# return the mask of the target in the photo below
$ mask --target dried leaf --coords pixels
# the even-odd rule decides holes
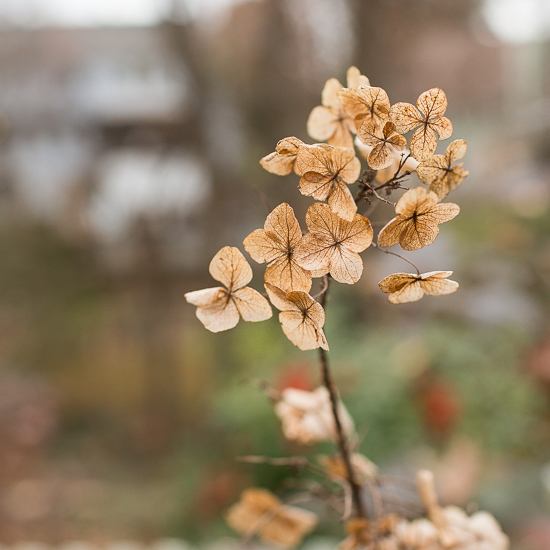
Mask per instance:
[[[358,178],[361,171],[361,164],[353,149],[349,149],[322,144],[301,147],[296,162],[297,169],[303,174],[299,184],[299,190],[303,195],[310,196],[320,201],[327,200],[333,211],[345,219],[352,220],[357,210],[357,206],[347,184],[353,184]]]
[[[325,321],[325,315],[323,307],[312,298],[307,292],[301,291],[286,292],[271,284],[266,282],[265,287],[272,304],[281,311],[279,318],[283,332],[293,344],[302,350],[308,350],[320,348],[328,350],[328,345],[322,328]]]
[[[446,295],[455,292],[459,286],[458,282],[446,279],[452,275],[452,271],[433,271],[417,275],[418,274],[399,273],[388,276],[378,283],[380,288],[383,292],[388,293],[388,301],[394,304],[407,303],[417,301],[425,294],[432,296]]]
[[[453,203],[438,204],[439,200],[436,194],[421,187],[417,187],[406,192],[399,200],[396,206],[397,216],[387,223],[380,232],[378,239],[378,246],[389,247],[399,243],[404,250],[417,250],[432,243],[439,233],[439,224],[449,221],[458,215],[460,210],[459,206]],[[298,263],[303,264],[297,257]]]
[[[337,435],[329,393],[325,387],[320,387],[312,392],[293,388],[286,388],[281,393],[281,399],[275,404],[275,413],[281,421],[283,433],[288,440],[305,445],[310,445],[317,442],[328,441],[336,441]],[[341,401],[338,401],[338,412],[344,434],[348,437],[354,433],[354,424],[349,414]]]
[[[373,148],[368,156],[368,163],[371,168],[378,170],[391,166],[395,160],[394,151],[402,151],[407,147],[406,139],[395,131],[395,125],[391,122],[386,122],[383,128],[377,126],[371,121],[365,121],[358,130],[358,137],[362,143]]]
[[[345,220],[333,213],[327,205],[316,203],[309,208],[306,215],[306,223],[310,232],[304,236],[302,241],[295,251],[296,262],[304,268],[313,272],[328,273],[340,283],[355,284],[361,276],[363,268],[363,264],[358,252],[361,252],[370,246],[373,236],[373,232],[369,219],[356,214],[352,221]]]
[[[279,141],[276,147],[276,151],[262,158],[260,161],[261,166],[268,172],[278,175],[288,175],[295,167],[295,162],[299,147],[304,143],[296,137],[289,137]]]
[[[209,271],[213,278],[221,282],[225,287],[210,288],[186,293],[185,297],[188,302],[197,306],[196,315],[206,328],[213,332],[218,332],[232,328],[238,323],[240,315],[246,321],[261,321],[272,317],[272,310],[267,301],[260,293],[246,286],[252,280],[252,269],[240,251],[236,248],[227,246],[221,249],[215,256],[210,264]]]
[[[390,119],[396,126],[398,132],[404,134],[420,126],[413,135],[409,144],[412,157],[421,162],[427,160],[433,155],[437,146],[437,138],[446,139],[451,136],[453,130],[451,121],[443,116],[446,110],[447,102],[445,93],[440,88],[433,88],[421,94],[417,101],[418,109],[407,103],[398,103],[392,106],[389,113]]]
[[[257,263],[268,263],[264,278],[265,281],[286,291],[295,290],[309,291],[312,284],[311,273],[297,264],[294,258],[295,247],[302,241],[302,232],[293,210],[287,203],[282,203],[269,214],[264,225],[264,229],[256,230],[246,237],[243,243],[245,249]]]
[[[463,162],[453,167],[452,164],[458,160],[464,157],[467,147],[466,142],[462,139],[452,142],[447,148],[445,155],[435,155],[426,161],[419,164],[417,168],[417,174],[421,182],[430,186],[429,190],[436,193],[441,200],[447,196],[449,192],[457,188],[468,175],[468,171],[462,169]]]
[[[351,132],[355,132],[355,127],[352,119],[344,112],[343,107],[338,97],[338,91],[344,88],[341,83],[336,79],[332,78],[327,81],[323,89],[322,96],[322,105],[314,108],[311,112],[307,122],[307,133],[314,139],[320,141],[327,141],[331,145],[349,148],[353,148],[353,138]]]
[[[260,539],[266,543],[282,548],[294,548],[300,543],[304,536],[313,530],[317,524],[317,516],[312,512],[297,507],[285,505],[274,495],[268,490],[257,488],[251,488],[244,491],[241,496],[241,500],[229,508],[226,515],[226,520],[230,527],[239,533],[246,536],[258,535]]]
[[[338,96],[345,112],[353,121],[357,130],[364,122],[371,122],[376,128],[382,127],[389,118],[390,102],[386,92],[382,88],[376,87],[371,87],[361,86],[357,89],[349,88],[343,89],[339,92]]]

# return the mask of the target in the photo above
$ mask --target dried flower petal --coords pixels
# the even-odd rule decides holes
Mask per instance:
[[[320,387],[311,392],[288,387],[282,391],[281,396],[275,407],[275,412],[281,421],[284,435],[288,440],[307,445],[323,441],[335,441],[337,436],[329,393],[325,387]],[[344,434],[349,437],[354,431],[353,421],[343,404],[339,401],[338,410]]]
[[[406,303],[417,301],[425,294],[432,296],[446,295],[455,292],[459,286],[458,282],[446,279],[452,275],[452,271],[433,271],[417,275],[418,274],[399,273],[388,276],[378,283],[379,287],[383,292],[388,293],[388,301],[393,304]]]
[[[241,496],[241,500],[230,507],[226,515],[226,521],[234,530],[246,536],[258,535],[260,539],[266,543],[282,548],[294,548],[300,543],[304,536],[311,532],[317,524],[318,520],[315,513],[297,507],[285,505],[274,495],[268,490],[257,488],[251,488],[244,491]]]
[[[357,206],[347,184],[354,183],[359,177],[361,170],[361,163],[355,155],[355,150],[338,147],[334,147],[324,144],[300,147],[296,165],[298,170],[303,174],[299,184],[299,190],[303,195],[311,196],[317,200],[323,201],[328,199],[328,203],[333,211],[345,219],[352,220],[357,210]]]
[[[347,71],[347,84],[348,88],[357,88],[360,86],[370,86],[370,82],[368,78],[360,73],[359,69],[354,66],[350,66]]]
[[[323,89],[322,96],[322,105],[314,108],[311,112],[307,122],[307,132],[313,139],[321,141],[328,141],[329,144],[348,148],[353,148],[353,139],[351,132],[356,130],[352,119],[346,115],[338,98],[338,91],[344,88],[337,79],[332,78],[327,81]]]
[[[312,298],[308,293],[301,291],[286,292],[266,282],[265,287],[272,304],[281,311],[279,318],[283,331],[290,341],[301,350],[308,350],[320,348],[328,350],[328,345],[322,328],[325,321],[325,313],[323,307]]]
[[[257,263],[269,263],[265,273],[264,280],[286,291],[295,290],[309,291],[312,284],[311,273],[297,264],[294,258],[295,247],[302,241],[302,232],[293,210],[287,203],[282,203],[269,214],[264,225],[264,229],[256,230],[246,237],[243,243],[245,249]]]
[[[451,136],[453,130],[451,121],[443,116],[446,110],[447,102],[445,93],[440,88],[433,88],[421,94],[417,101],[418,109],[408,103],[397,103],[391,107],[389,117],[396,126],[398,132],[404,134],[420,126],[414,133],[409,144],[412,156],[419,161],[425,161],[433,155],[437,146],[437,138],[444,140]]]
[[[209,331],[218,332],[232,328],[239,322],[239,314],[244,320],[253,322],[265,320],[272,316],[272,310],[267,301],[260,293],[246,286],[252,280],[252,269],[238,248],[226,246],[217,253],[210,264],[209,271],[213,278],[221,282],[226,288],[218,287],[185,293],[185,297],[188,302],[197,306],[196,315]]]
[[[399,243],[404,250],[417,250],[432,243],[439,233],[439,224],[449,221],[458,215],[460,210],[459,206],[453,203],[438,204],[439,200],[436,194],[421,187],[417,187],[406,192],[399,200],[396,206],[397,216],[390,221],[380,232],[378,239],[378,246],[389,247]],[[302,265],[300,261],[296,260]]]
[[[302,241],[295,251],[296,262],[303,267],[313,272],[324,273],[330,273],[335,280],[342,283],[353,284],[357,282],[361,276],[363,268],[363,264],[358,252],[362,252],[372,243],[373,233],[371,225],[368,219],[356,214],[352,221],[345,220],[333,213],[327,205],[316,203],[309,208],[306,215],[306,223],[310,232],[304,236]]]
[[[281,140],[277,144],[275,152],[271,153],[260,160],[261,166],[268,172],[278,175],[288,175],[295,167],[295,162],[299,147],[304,143],[296,137],[289,137]]]
[[[417,174],[421,182],[430,186],[429,190],[436,193],[441,200],[447,196],[449,192],[457,188],[468,175],[468,171],[462,169],[463,162],[453,167],[452,164],[463,157],[466,153],[467,146],[465,140],[461,139],[452,142],[447,148],[445,155],[435,155],[426,161],[419,164],[417,168]]]
[[[358,130],[358,138],[366,145],[372,147],[372,149],[368,156],[368,163],[371,168],[378,170],[391,166],[395,160],[394,151],[403,151],[406,147],[407,143],[405,138],[396,132],[395,125],[391,122],[386,122],[383,128],[378,127],[371,121],[365,121]]]
[[[341,90],[338,95],[344,110],[348,116],[354,120],[355,127],[358,128],[365,122],[370,122],[377,128],[382,127],[389,118],[390,102],[387,93],[382,88],[376,87],[371,87],[361,86],[357,89],[349,88]]]

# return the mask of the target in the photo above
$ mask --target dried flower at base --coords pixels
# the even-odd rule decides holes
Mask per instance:
[[[381,128],[385,121],[389,120],[390,102],[387,94],[384,89],[377,87],[361,86],[356,89],[351,88],[343,89],[338,92],[338,96],[346,114],[352,118],[357,130],[364,122],[370,122],[377,128]]]
[[[302,240],[302,232],[293,210],[287,203],[282,203],[269,214],[264,225],[264,229],[257,229],[245,238],[243,245],[245,249],[257,263],[268,263],[264,278],[265,281],[286,291],[295,290],[309,291],[312,284],[311,273],[297,264],[294,258],[294,249]]]
[[[333,213],[327,205],[317,203],[309,207],[306,216],[306,223],[310,232],[304,236],[301,243],[295,250],[295,259],[298,264],[317,275],[329,273],[338,282],[349,284],[354,284],[360,279],[363,269],[363,262],[358,253],[363,251],[371,245],[373,237],[373,231],[369,220],[361,215],[356,214],[352,221],[345,220]]]
[[[376,170],[386,168],[393,164],[395,159],[394,155],[394,151],[403,151],[407,145],[406,139],[401,135],[396,132],[395,125],[391,122],[386,122],[382,128],[378,127],[371,121],[365,121],[358,130],[358,137],[365,145],[373,147],[367,158],[369,166]]]
[[[443,140],[447,139],[452,135],[453,129],[451,121],[444,116],[447,106],[447,99],[445,94],[440,88],[433,88],[420,95],[417,101],[418,109],[411,104],[402,102],[395,104],[391,107],[389,115],[391,120],[396,126],[398,132],[404,134],[418,127],[414,133],[409,143],[411,154],[417,161],[424,161],[431,157],[436,150],[438,137]]]
[[[459,286],[458,282],[446,279],[452,275],[452,271],[434,271],[421,274],[417,274],[399,273],[390,275],[378,283],[379,286],[383,293],[388,293],[388,300],[390,303],[397,304],[413,302],[420,300],[424,294],[435,296],[446,295],[455,292]]]
[[[439,233],[438,225],[451,220],[460,212],[459,206],[453,203],[438,204],[439,200],[436,194],[421,187],[417,187],[404,193],[397,203],[396,210],[397,216],[385,225],[380,232],[378,239],[378,246],[389,247],[399,243],[404,250],[416,250],[433,243]]]
[[[294,291],[286,292],[266,282],[265,287],[272,304],[281,311],[279,318],[283,332],[295,346],[302,350],[308,350],[320,348],[327,350],[329,349],[322,327],[325,321],[325,313],[323,307],[307,293],[302,291]]]
[[[276,150],[263,158],[260,161],[261,166],[267,171],[276,175],[288,175],[294,170],[296,171],[295,163],[299,147],[303,145],[302,141],[295,137],[288,137],[281,140],[277,143]]]
[[[324,201],[328,199],[328,203],[332,210],[344,219],[351,220],[357,211],[357,206],[347,184],[353,184],[359,177],[361,170],[361,164],[353,149],[349,149],[322,144],[300,147],[296,165],[299,172],[303,174],[299,184],[299,191],[306,196],[312,196],[315,200]]]
[[[364,550],[372,548],[378,550],[399,550],[395,543],[395,537],[393,537],[393,532],[397,523],[397,516],[394,514],[390,514],[380,518],[374,523],[362,518],[351,518],[346,524],[346,530],[348,533],[348,537],[338,545],[338,550]],[[370,546],[373,542],[374,546]]]
[[[318,520],[315,513],[297,507],[285,505],[274,495],[268,490],[257,488],[251,488],[244,491],[241,496],[241,500],[229,508],[226,515],[226,520],[230,527],[247,537],[256,535],[264,542],[280,548],[293,548],[299,545],[304,536],[311,532],[317,524]]]
[[[206,328],[214,333],[230,329],[237,325],[240,316],[246,321],[258,322],[268,319],[272,316],[272,310],[267,300],[255,290],[246,286],[252,280],[252,269],[238,248],[226,246],[215,255],[210,264],[209,271],[213,278],[222,283],[225,287],[210,288],[186,293],[185,297],[188,302],[197,306],[196,315]]]
[[[335,424],[328,390],[324,387],[320,387],[311,392],[291,388],[287,388],[281,392],[281,398],[275,406],[275,412],[281,421],[284,437],[290,441],[306,445],[324,441],[335,441],[337,437]],[[338,412],[344,434],[349,437],[354,431],[353,421],[343,404],[338,402]]]
[[[453,167],[453,163],[462,158],[466,155],[467,145],[464,139],[454,140],[447,148],[445,155],[435,155],[429,159],[419,164],[417,168],[417,174],[421,182],[429,186],[430,191],[435,192],[441,200],[447,196],[449,192],[457,188],[469,174],[469,171],[462,169],[463,162]]]
[[[326,82],[322,92],[322,105],[316,107],[311,111],[307,123],[307,132],[314,140],[325,141],[332,145],[353,148],[353,141],[352,132],[355,133],[354,119],[346,113],[337,93],[345,88],[336,78],[331,78]],[[352,66],[347,71],[347,82],[348,88],[354,88],[358,86],[370,86],[368,78],[361,74],[357,68]]]
[[[355,473],[356,481],[360,484],[364,484],[373,481],[378,473],[378,469],[376,465],[363,455],[358,453],[353,453],[350,460]],[[342,456],[321,456],[318,460],[320,464],[326,471],[328,477],[336,481],[340,482],[347,479],[347,471]]]

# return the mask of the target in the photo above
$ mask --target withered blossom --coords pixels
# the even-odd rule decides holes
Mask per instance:
[[[231,506],[226,514],[226,520],[229,526],[239,533],[247,537],[257,535],[263,542],[281,548],[293,548],[299,545],[303,538],[314,529],[318,521],[317,515],[310,511],[300,508],[283,504],[275,495],[266,489],[256,488],[249,488],[242,493],[240,501]]]
[[[257,263],[269,263],[265,272],[264,280],[285,291],[296,290],[309,291],[312,284],[311,273],[297,264],[294,258],[294,249],[302,240],[302,232],[293,210],[287,203],[282,203],[269,214],[264,225],[264,229],[257,229],[245,238],[243,244],[245,249]]]
[[[286,292],[266,282],[265,287],[272,304],[280,310],[279,319],[283,332],[295,346],[302,350],[308,350],[320,348],[328,350],[328,345],[323,330],[325,319],[325,313],[323,307],[306,292],[302,291],[294,291]]]
[[[198,318],[209,331],[218,332],[230,329],[237,325],[240,316],[246,321],[258,322],[268,319],[272,316],[272,310],[267,300],[257,291],[246,286],[252,279],[252,269],[238,248],[226,246],[215,255],[210,264],[209,271],[214,279],[220,282],[225,286],[189,292],[184,295],[187,301],[197,307],[196,314]]]
[[[356,89],[350,88],[344,88],[338,92],[338,96],[341,103],[346,114],[352,118],[357,129],[365,122],[370,122],[377,128],[381,128],[388,119],[389,121],[390,102],[388,96],[384,89],[377,87],[361,86]]]
[[[371,121],[366,121],[359,127],[357,135],[360,141],[366,145],[372,147],[367,159],[369,166],[376,171],[391,166],[395,161],[394,151],[400,152],[405,150],[407,143],[404,137],[396,132],[396,126],[391,122],[386,122],[382,128],[377,126]]]
[[[439,204],[439,199],[436,194],[421,187],[417,187],[404,193],[397,203],[395,210],[398,215],[382,228],[378,237],[378,246],[389,247],[399,243],[404,250],[416,250],[433,243],[439,233],[438,225],[449,221],[458,215],[460,210],[459,206],[453,203]]]
[[[409,143],[411,154],[419,162],[424,161],[431,157],[436,150],[438,137],[443,140],[448,139],[452,134],[453,129],[451,121],[444,116],[447,106],[447,99],[445,93],[440,88],[433,88],[419,95],[417,102],[418,109],[411,104],[402,102],[394,104],[391,108],[389,115],[391,120],[396,126],[398,132],[404,134],[418,127],[414,133]]]
[[[348,149],[340,147],[335,147],[325,144],[317,144],[300,148],[296,164],[297,168],[302,175],[299,185],[300,192],[306,196],[312,196],[315,200],[324,201],[328,199],[328,203],[332,210],[344,219],[351,220],[358,209],[348,185],[354,183],[359,177],[361,170],[361,164],[353,149]]]
[[[337,441],[336,428],[328,390],[324,387],[320,387],[313,391],[309,391],[292,388],[287,388],[282,391],[280,400],[275,404],[275,413],[281,421],[284,437],[290,441],[306,445],[324,441]],[[338,405],[338,412],[344,434],[349,437],[354,431],[354,424],[344,405],[339,400]]]
[[[447,196],[449,192],[457,188],[469,174],[469,171],[463,169],[463,163],[451,166],[458,160],[465,156],[467,148],[466,140],[460,139],[454,141],[448,146],[444,155],[435,155],[427,160],[419,164],[417,168],[417,174],[421,182],[429,186],[430,191],[435,192],[441,200]]]
[[[263,158],[260,161],[261,166],[267,171],[276,175],[288,175],[294,170],[296,171],[295,163],[299,147],[303,145],[302,141],[295,137],[288,137],[281,140],[277,143],[276,150]]]
[[[308,208],[305,221],[310,232],[303,237],[301,244],[295,250],[295,261],[304,268],[313,272],[315,276],[328,273],[337,281],[342,283],[353,284],[360,279],[363,269],[363,262],[358,253],[363,251],[371,245],[373,237],[373,231],[369,220],[361,215],[356,214],[350,222],[333,213],[326,204],[316,203]]]
[[[417,275],[419,274],[399,273],[393,274],[383,279],[378,284],[383,293],[388,293],[388,300],[390,303],[397,304],[413,302],[420,300],[424,294],[432,296],[446,295],[455,292],[459,286],[458,282],[446,279],[452,275],[452,271],[434,271]]]

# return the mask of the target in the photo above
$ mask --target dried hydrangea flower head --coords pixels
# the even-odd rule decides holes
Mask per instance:
[[[311,392],[292,388],[287,388],[281,392],[281,397],[275,406],[275,412],[281,421],[284,435],[288,440],[306,445],[324,441],[334,441],[336,437],[336,431],[334,419],[332,414],[330,398],[328,391],[325,387],[320,387]],[[349,437],[354,431],[353,421],[343,404],[339,400],[338,409],[344,433]]]
[[[467,148],[466,140],[460,139],[454,141],[447,147],[445,155],[435,155],[418,165],[417,170],[417,174],[421,182],[429,186],[430,191],[435,192],[441,200],[447,196],[449,192],[457,188],[469,174],[469,171],[463,169],[463,162],[453,167],[452,165],[457,161],[465,156]]]
[[[304,236],[302,242],[295,251],[295,257],[298,264],[311,271],[317,276],[328,273],[338,282],[349,284],[354,284],[360,279],[363,269],[363,262],[358,253],[363,251],[372,244],[373,231],[369,220],[361,215],[356,214],[352,221],[345,220],[333,213],[326,204],[317,203],[309,207],[306,216],[306,223],[310,232]]]
[[[268,283],[264,283],[266,290],[273,305],[280,310],[279,319],[283,331],[290,341],[301,350],[308,350],[320,348],[328,350],[328,345],[322,328],[325,321],[325,315],[323,307],[312,298],[308,293],[301,291],[294,291],[286,292]]]
[[[382,128],[378,127],[371,121],[366,121],[359,127],[357,137],[366,145],[372,147],[367,159],[369,165],[372,169],[379,170],[391,166],[395,160],[394,151],[400,152],[406,149],[407,143],[405,138],[396,132],[396,126],[391,122],[386,122]]]
[[[388,293],[388,300],[390,303],[397,304],[413,302],[420,300],[424,294],[435,296],[446,295],[455,292],[459,286],[458,282],[446,279],[452,275],[452,271],[434,271],[420,274],[399,273],[390,275],[378,283],[379,286],[383,293]]]
[[[287,175],[296,170],[295,163],[299,147],[303,145],[302,141],[295,137],[288,137],[281,140],[277,143],[276,150],[262,158],[260,161],[261,166],[267,171],[276,175]]]
[[[361,86],[356,89],[350,88],[340,90],[338,96],[346,114],[352,118],[357,130],[364,122],[370,122],[377,128],[381,128],[388,119],[389,121],[390,102],[387,93],[382,88],[366,86]]]
[[[318,521],[316,514],[307,510],[293,506],[284,505],[277,497],[267,490],[258,488],[251,488],[244,491],[239,502],[230,507],[226,515],[226,521],[234,530],[248,537],[256,535],[265,543],[281,548],[294,548],[302,541],[303,537],[314,529]]]
[[[421,187],[417,187],[406,192],[398,201],[395,209],[397,216],[387,223],[380,232],[378,239],[378,246],[389,247],[399,243],[404,250],[416,250],[433,243],[439,233],[438,225],[451,220],[460,212],[459,206],[453,203],[439,204],[439,199],[436,194]]]
[[[322,92],[322,105],[316,107],[311,111],[307,123],[307,132],[314,140],[325,141],[332,145],[353,148],[353,139],[352,134],[355,130],[354,120],[346,113],[337,93],[345,87],[335,78],[331,78],[326,82]],[[370,85],[368,78],[362,75],[356,67],[349,67],[347,75],[348,88],[364,85]]]
[[[285,291],[298,290],[308,292],[312,285],[311,273],[297,264],[294,258],[294,249],[302,240],[302,232],[293,210],[287,203],[282,203],[269,214],[264,225],[264,229],[257,229],[245,238],[243,245],[245,249],[257,263],[268,263],[264,277],[265,281]]]
[[[357,206],[348,186],[358,180],[361,170],[361,164],[353,149],[334,147],[324,144],[300,147],[297,160],[297,168],[302,175],[299,185],[300,192],[306,196],[311,196],[315,199],[321,201],[327,200],[333,212],[348,220],[352,220],[357,210]]]
[[[272,310],[267,300],[259,293],[253,289],[246,286],[252,279],[252,269],[238,248],[226,246],[215,255],[210,264],[209,271],[213,278],[222,283],[225,287],[210,288],[186,293],[185,297],[188,302],[197,306],[196,315],[206,328],[214,333],[230,329],[237,325],[240,315],[246,321],[254,322],[269,319],[272,315]]]
[[[395,125],[399,133],[404,134],[418,127],[410,139],[409,146],[412,156],[419,161],[424,161],[431,157],[436,150],[438,138],[444,140],[452,136],[453,129],[451,121],[444,116],[447,106],[447,99],[445,94],[440,88],[433,88],[420,95],[417,101],[418,109],[409,103],[396,103],[391,107],[389,115],[391,120]]]

